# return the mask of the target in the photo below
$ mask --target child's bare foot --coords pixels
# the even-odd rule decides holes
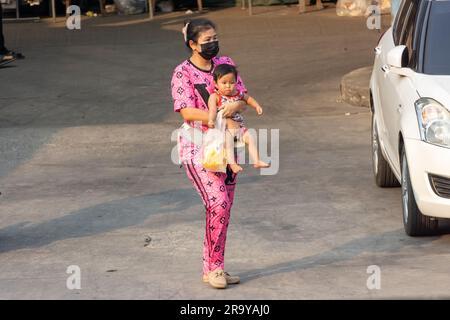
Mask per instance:
[[[266,168],[270,167],[270,163],[267,163],[260,160],[261,161],[257,161],[254,165],[255,168]]]
[[[230,168],[235,174],[243,170],[243,168],[237,164],[229,164],[230,166]]]

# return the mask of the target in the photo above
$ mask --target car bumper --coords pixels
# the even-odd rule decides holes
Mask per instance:
[[[435,191],[430,180],[430,174],[446,178],[450,180],[450,149],[436,146],[419,140],[411,139],[405,139],[405,146],[412,186],[418,207],[423,214],[429,216],[445,218],[450,218],[450,199],[438,195]]]

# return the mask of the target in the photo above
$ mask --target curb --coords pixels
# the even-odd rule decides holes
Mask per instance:
[[[355,70],[343,76],[341,81],[340,88],[342,100],[352,105],[357,106],[370,108],[369,97],[369,87],[370,79],[372,71],[372,66],[366,67]]]

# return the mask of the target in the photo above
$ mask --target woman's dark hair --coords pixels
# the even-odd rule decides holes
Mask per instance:
[[[222,77],[228,74],[233,73],[236,79],[237,79],[238,73],[237,69],[235,66],[228,64],[220,64],[216,66],[213,72],[213,77],[215,82],[216,82]]]
[[[187,20],[183,23],[185,28],[187,24],[187,26],[185,34],[185,42],[186,46],[190,49],[189,41],[191,40],[196,43],[197,43],[199,37],[201,33],[210,29],[216,29],[216,25],[211,21],[207,19],[202,18],[198,18],[198,19],[191,20]]]

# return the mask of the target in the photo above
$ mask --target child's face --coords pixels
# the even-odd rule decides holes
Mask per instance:
[[[229,95],[233,94],[236,84],[236,79],[234,74],[232,72],[221,77],[216,83],[218,89],[220,93],[225,95]]]

